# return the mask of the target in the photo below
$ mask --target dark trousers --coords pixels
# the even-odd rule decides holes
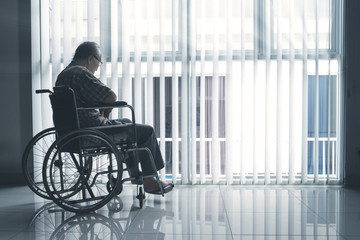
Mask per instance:
[[[148,125],[142,124],[136,124],[137,139],[138,147],[141,148],[148,148],[150,151],[153,157],[157,171],[164,167],[164,162],[160,150],[155,133],[153,127]],[[152,164],[148,154],[146,151],[138,151],[138,155],[142,170],[144,175],[150,175],[154,173],[154,170]],[[114,120],[108,120],[106,125],[118,125],[132,122],[128,119],[116,119]],[[134,168],[136,167],[135,163],[134,154],[129,154],[129,158],[126,163],[127,163],[128,168]]]

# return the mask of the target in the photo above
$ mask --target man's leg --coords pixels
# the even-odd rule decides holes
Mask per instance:
[[[164,167],[164,163],[156,137],[156,136],[152,127],[148,125],[137,124],[137,138],[139,148],[144,147],[148,148],[151,152],[153,157],[156,168],[155,171],[150,159],[150,157],[146,151],[139,151],[139,157],[144,175],[144,176],[153,174]],[[155,191],[159,192],[159,185],[157,180],[152,177],[150,178],[144,178],[144,190],[151,193]],[[171,191],[173,184],[166,183],[161,181],[161,185],[164,189],[168,187]]]
[[[164,167],[164,161],[162,157],[155,133],[152,127],[148,125],[138,124],[136,125],[137,137],[138,147],[141,148],[148,148],[150,151],[153,157],[156,168],[157,169],[153,169],[153,168],[150,157],[146,151],[139,151],[138,154],[139,159],[141,164],[144,175],[149,175],[153,174]]]
[[[150,151],[153,157],[155,165],[155,169],[154,169],[151,161],[147,151],[138,151],[138,158],[141,164],[142,170],[144,176],[153,174],[164,167],[164,163],[154,130],[152,126],[141,124],[136,124],[137,138],[138,148],[148,148]],[[146,192],[151,192],[159,189],[157,181],[153,178],[144,178],[144,188]],[[127,162],[131,177],[135,177],[138,173],[138,169],[135,164],[135,160],[133,155],[131,155]],[[109,121],[109,125],[131,123],[130,119],[118,119]],[[165,187],[169,185],[169,183],[161,182],[162,186]]]

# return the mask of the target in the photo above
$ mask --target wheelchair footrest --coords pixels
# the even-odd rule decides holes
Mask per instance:
[[[172,190],[174,186],[173,182],[172,184],[171,182],[170,184],[162,188],[162,192],[161,189],[155,190],[156,191],[146,192],[150,194],[161,195],[165,194],[171,191],[172,191]]]

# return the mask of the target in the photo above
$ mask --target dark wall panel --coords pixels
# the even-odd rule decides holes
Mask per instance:
[[[21,155],[26,143],[32,135],[31,98],[31,14],[30,1],[1,0],[0,5],[0,30],[1,34],[0,41],[0,106],[0,184],[20,184],[24,183],[21,170]]]

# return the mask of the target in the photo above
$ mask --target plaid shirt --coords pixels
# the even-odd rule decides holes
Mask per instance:
[[[65,85],[70,87],[74,90],[77,106],[78,107],[83,107],[91,105],[99,104],[103,103],[108,96],[112,93],[112,90],[106,86],[90,72],[84,67],[77,65],[73,62],[63,70],[58,76],[56,81],[55,86],[61,86]],[[91,110],[86,110],[78,111],[78,114],[81,127],[87,127],[103,125],[107,122],[107,119],[101,115],[99,111],[95,109]]]

